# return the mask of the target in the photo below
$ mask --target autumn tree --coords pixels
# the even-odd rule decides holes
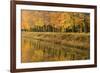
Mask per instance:
[[[81,32],[79,33],[84,32],[90,32],[90,14],[88,13],[72,12],[64,12],[48,11],[43,11],[27,10],[22,10],[22,22],[21,26],[22,30],[25,30],[37,32]]]

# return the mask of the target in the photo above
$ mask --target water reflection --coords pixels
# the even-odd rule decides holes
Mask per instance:
[[[21,58],[23,63],[28,62],[37,62],[52,61],[56,61],[71,60],[76,60],[89,59],[89,50],[81,50],[81,49],[68,46],[59,44],[60,43],[55,43],[55,42],[53,43],[41,40],[29,38],[22,38],[22,58]]]

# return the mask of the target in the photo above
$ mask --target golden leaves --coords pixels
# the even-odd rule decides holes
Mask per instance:
[[[47,26],[49,25],[54,28],[61,29],[62,31],[66,31],[64,30],[70,27],[71,28],[76,25],[77,27],[79,25],[81,28],[82,31],[82,26],[84,22],[89,28],[90,24],[89,15],[85,14],[87,13],[72,12],[63,12],[49,11],[43,11],[29,10],[22,10],[22,22],[21,26],[22,24],[22,29],[28,29],[29,30],[34,27],[44,27],[44,25]],[[87,21],[84,21],[86,17]]]

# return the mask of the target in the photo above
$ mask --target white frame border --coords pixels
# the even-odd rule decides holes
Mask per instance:
[[[64,7],[59,7],[47,6],[43,6],[29,5],[18,5],[17,3],[16,8],[16,68],[18,69],[29,68],[33,68],[48,67],[53,67],[57,66],[55,67],[60,66],[68,66],[81,65],[85,65],[94,64],[94,31],[93,33],[94,29],[94,9],[79,8]],[[76,61],[78,60],[74,61],[64,61],[50,62],[40,62],[36,63],[38,62],[28,63],[21,63],[21,39],[20,41],[21,37],[21,24],[20,26],[21,22],[21,9],[34,10],[39,10],[54,11],[60,11],[75,12],[83,12],[90,13],[90,25],[91,23],[90,28],[90,42],[91,40],[90,45],[90,60],[81,60],[79,61],[80,60]]]

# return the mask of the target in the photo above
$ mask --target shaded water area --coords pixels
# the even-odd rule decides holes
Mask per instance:
[[[76,60],[85,60],[90,58],[90,49],[89,34],[69,34],[65,33],[67,34],[55,33],[47,33],[31,32],[22,32],[22,36],[21,40],[22,38],[21,42],[22,40],[21,47],[22,47],[21,51],[22,57],[21,55],[21,60],[23,63],[30,62],[40,62],[55,61]]]

